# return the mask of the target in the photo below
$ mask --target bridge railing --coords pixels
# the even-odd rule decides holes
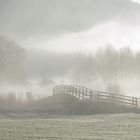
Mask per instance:
[[[127,96],[119,94],[115,94],[111,93],[98,91],[94,90],[92,90],[83,86],[77,85],[59,85],[55,87],[54,86],[53,93],[54,94],[58,94],[60,93],[69,94],[81,100],[85,100],[89,99],[98,101],[102,101],[109,102],[118,103],[126,105],[130,105],[136,107],[138,107],[139,106],[138,101],[139,99],[135,97]]]

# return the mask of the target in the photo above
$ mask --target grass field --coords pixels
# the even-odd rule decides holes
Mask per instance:
[[[0,120],[0,140],[140,140],[140,115],[138,114],[115,114],[113,115],[105,114],[103,115],[83,116],[77,117],[79,116],[59,117],[48,117],[41,119],[42,118],[27,119],[29,118],[24,119],[2,118]]]

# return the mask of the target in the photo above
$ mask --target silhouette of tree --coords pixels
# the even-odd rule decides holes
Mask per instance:
[[[20,47],[17,43],[9,38],[4,36],[0,36],[0,78],[1,76],[0,81],[1,82],[11,83],[16,82],[23,82],[25,80],[25,76],[24,65],[26,54],[24,49]]]

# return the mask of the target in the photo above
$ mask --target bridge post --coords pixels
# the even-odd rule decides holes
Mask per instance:
[[[137,108],[138,106],[138,102],[136,97],[135,99],[135,104]]]
[[[55,88],[53,88],[53,96],[55,93]]]
[[[85,100],[86,89],[85,91],[84,87],[82,91],[83,100]]]
[[[100,95],[101,94],[97,93],[97,101],[101,100],[100,99]]]
[[[132,105],[135,105],[135,100],[136,99],[132,98]]]

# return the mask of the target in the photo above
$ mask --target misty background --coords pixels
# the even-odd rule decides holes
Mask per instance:
[[[140,41],[139,37],[140,31],[140,6],[139,1],[123,0],[42,0],[30,0],[26,1],[20,0],[0,0],[0,81],[1,94],[6,94],[6,92],[15,92],[21,97],[26,91],[31,92],[37,97],[42,96],[47,96],[52,94],[52,88],[58,84],[80,84],[96,90],[106,91],[125,94],[140,97],[140,49],[139,50]]]

